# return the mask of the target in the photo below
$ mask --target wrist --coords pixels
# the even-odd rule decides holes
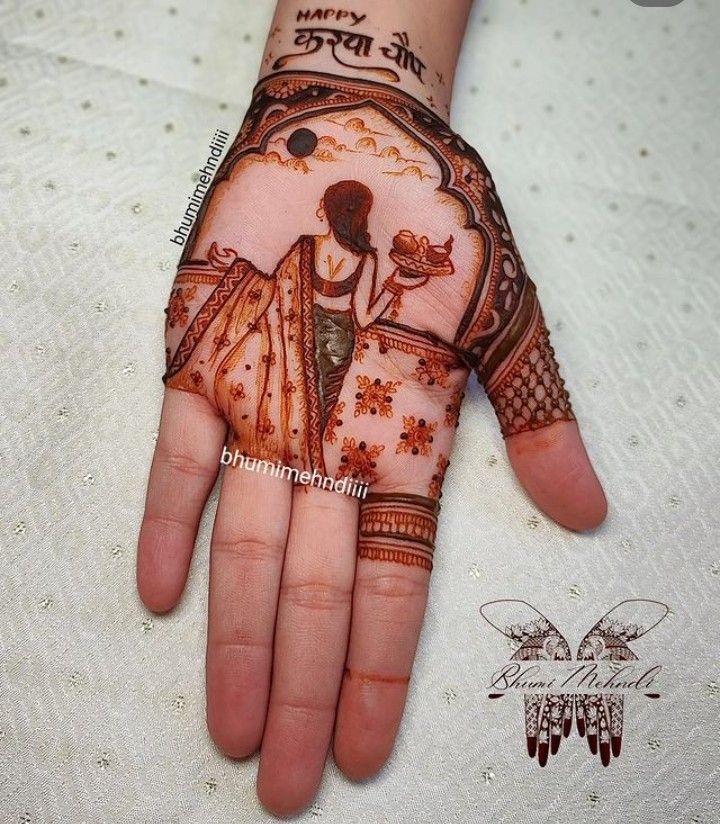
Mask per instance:
[[[443,4],[430,0],[397,0],[392,4],[374,0],[366,0],[352,8],[329,8],[307,5],[297,0],[279,0],[261,64],[260,80],[279,71],[324,72],[350,79],[374,80],[406,93],[445,118],[449,116],[454,73],[471,0],[452,0]]]

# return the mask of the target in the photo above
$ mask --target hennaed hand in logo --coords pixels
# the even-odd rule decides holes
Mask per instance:
[[[591,754],[599,756],[602,766],[609,766],[611,758],[620,756],[623,735],[624,697],[621,687],[626,681],[620,675],[605,685],[615,691],[602,694],[590,692],[597,682],[594,673],[581,665],[560,675],[560,686],[545,692],[525,692],[524,711],[526,741],[529,758],[537,758],[540,766],[545,766],[549,756],[557,754],[562,740],[570,735],[574,715],[579,736],[586,738]],[[575,660],[579,662],[606,662],[620,672],[624,662],[634,662],[639,658],[628,646],[660,623],[670,611],[665,604],[647,599],[629,599],[618,604],[604,615],[587,633],[579,644]],[[510,660],[520,662],[571,662],[573,658],[568,641],[544,615],[524,600],[502,599],[482,605],[480,612],[487,622],[510,640],[514,650]],[[632,683],[638,692],[638,687],[651,699],[659,696],[647,690],[653,682],[652,677]],[[506,686],[516,674],[516,672],[503,674],[501,685]],[[587,688],[583,692],[570,692],[576,686]],[[502,697],[504,693],[492,692],[490,698]]]
[[[526,273],[490,174],[477,153],[438,116],[404,93],[381,84],[316,73],[282,72],[259,83],[239,134],[204,201],[173,284],[166,317],[166,395],[140,543],[138,577],[143,602],[161,612],[174,606],[184,586],[200,514],[216,476],[221,453],[250,459],[261,473],[226,467],[212,536],[208,651],[208,722],[214,738],[227,753],[245,753],[262,736],[275,642],[273,681],[295,684],[281,700],[296,701],[302,651],[289,627],[302,625],[329,670],[345,661],[334,750],[341,763],[350,747],[342,717],[369,718],[381,733],[370,741],[375,768],[387,757],[402,711],[432,568],[439,503],[466,381],[474,371],[494,406],[514,469],[537,505],[572,530],[592,529],[605,517],[605,497],[588,459],[555,357],[533,282]],[[239,681],[231,676],[236,638],[256,651],[243,659]],[[341,685],[328,677],[316,699],[334,706]],[[222,707],[241,707],[229,721]],[[345,495],[329,491],[342,481]]]

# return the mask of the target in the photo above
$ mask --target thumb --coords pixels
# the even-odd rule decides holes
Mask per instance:
[[[597,527],[607,516],[607,503],[603,490],[587,454],[554,353],[534,287],[526,290],[525,310],[518,313],[524,322],[513,324],[501,341],[493,347],[478,373],[496,412],[505,439],[509,459],[520,482],[540,509],[557,522],[571,530],[582,531]]]
[[[607,502],[602,488],[588,456],[576,421],[561,420],[540,429],[519,433],[506,438],[506,447],[510,462],[519,480],[538,507],[551,518],[571,530],[583,531],[595,528],[602,523],[607,514]]]

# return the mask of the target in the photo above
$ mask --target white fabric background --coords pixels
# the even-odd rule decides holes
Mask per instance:
[[[302,819],[332,822],[717,822],[720,688],[717,639],[720,567],[718,500],[720,253],[717,84],[720,11],[714,0],[688,0],[671,9],[645,9],[623,0],[486,0],[474,12],[457,81],[453,125],[483,153],[495,176],[528,268],[536,279],[577,414],[612,508],[607,523],[592,536],[571,535],[538,513],[513,479],[491,409],[476,387],[469,392],[446,486],[429,607],[402,732],[392,760],[378,777],[360,786],[346,781],[330,761],[319,797]],[[166,618],[150,617],[134,590],[135,544],[162,394],[163,313],[178,251],[169,241],[215,128],[236,131],[254,82],[272,3],[175,0],[6,0],[0,4],[0,221],[1,378],[0,819],[4,822],[251,822],[269,820],[255,798],[256,758],[237,764],[218,755],[205,732],[203,671],[209,515],[204,520],[188,590],[180,607]],[[632,596],[665,601],[673,613],[633,648],[642,658],[664,664],[661,700],[629,697],[622,757],[604,770],[575,733],[544,770],[524,754],[520,696],[489,702],[483,675],[509,658],[508,643],[479,617],[479,605],[495,598],[525,598],[577,641],[608,608]]]

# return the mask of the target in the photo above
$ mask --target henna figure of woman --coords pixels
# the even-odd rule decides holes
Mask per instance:
[[[208,257],[224,275],[188,328],[168,369],[168,386],[207,393],[232,426],[233,443],[243,443],[245,450],[257,457],[276,460],[311,471],[326,472],[322,441],[350,366],[358,332],[382,316],[403,288],[394,274],[378,287],[378,256],[369,236],[368,219],[373,201],[371,189],[356,180],[341,180],[326,187],[315,216],[328,224],[327,233],[299,235],[269,276],[228,248],[225,260],[218,256],[216,243]],[[183,278],[192,280],[197,263],[181,268]]]
[[[377,250],[373,247],[368,227],[368,219],[373,201],[372,191],[356,180],[344,180],[331,185],[326,189],[316,214],[328,220],[327,234],[311,236],[308,241],[311,246],[312,281],[314,290],[315,347],[323,409],[323,421],[326,422],[336,403],[343,380],[350,364],[355,341],[355,330],[364,328],[387,312],[389,305],[398,296],[398,287],[392,288],[387,279],[377,292],[378,264]]]

